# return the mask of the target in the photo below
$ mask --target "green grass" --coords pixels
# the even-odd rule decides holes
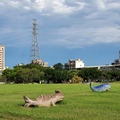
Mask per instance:
[[[112,82],[110,91],[98,93],[99,92],[94,92],[89,88],[89,84],[10,84],[0,85],[0,120],[51,120],[119,120],[120,118],[120,113],[119,115],[120,109],[120,83],[113,83]],[[32,99],[34,99],[40,95],[43,94],[54,93],[54,89],[55,90],[58,89],[62,91],[60,92],[63,92],[65,96],[64,100],[58,104],[56,105],[58,106],[48,108],[44,107],[35,107],[25,108],[23,107],[24,103],[23,96],[25,95]]]

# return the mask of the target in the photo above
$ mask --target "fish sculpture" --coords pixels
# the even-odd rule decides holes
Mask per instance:
[[[101,84],[97,86],[92,86],[92,83],[90,81],[90,87],[92,90],[93,91],[100,92],[104,91],[108,91],[111,87],[111,85],[107,83]]]
[[[43,95],[39,96],[36,100],[32,100],[26,96],[23,96],[23,98],[25,101],[24,107],[35,106],[40,106],[38,107],[43,106],[48,107],[53,106],[57,106],[55,104],[58,102],[63,100],[64,96],[59,90],[55,90],[55,93],[53,94]]]

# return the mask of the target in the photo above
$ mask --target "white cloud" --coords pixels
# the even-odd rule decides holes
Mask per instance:
[[[104,0],[96,0],[97,5],[100,10],[106,10],[106,6]]]
[[[84,46],[93,45],[91,44],[107,43],[116,42],[120,42],[120,38],[119,40],[120,34],[119,36],[120,32],[119,29],[117,29],[113,27],[107,27],[91,28],[93,27],[85,29],[83,28],[81,29],[80,27],[79,29],[75,27],[71,28],[70,28],[66,30],[67,29],[62,29],[57,32],[63,36],[70,36],[67,39],[63,37],[65,39],[59,39],[55,41],[51,41],[51,44],[55,44],[64,46],[64,47],[66,46],[70,48],[79,48]]]
[[[24,9],[27,10],[31,10],[31,8],[27,6],[24,6]]]
[[[10,6],[18,8],[20,4],[19,1],[10,1],[6,3],[10,5]]]
[[[112,9],[115,10],[113,9],[120,10],[120,3],[116,3],[112,2],[114,3],[110,3],[107,5],[108,9]]]
[[[119,13],[120,9],[120,1],[118,0],[8,0],[10,1],[5,0],[1,0],[0,5],[0,13],[2,21],[2,27],[2,31],[0,34],[8,34],[9,30],[14,31],[10,36],[14,36],[14,33],[18,33],[23,34],[24,37],[26,33],[27,34],[31,34],[32,29],[32,19],[34,18],[38,19],[38,23],[40,28],[40,36],[41,44],[45,44],[54,45],[70,48],[76,48],[94,44],[105,43],[120,42],[120,19],[119,21],[120,15]],[[20,36],[19,34],[18,37],[16,36],[17,41],[13,41],[17,43],[16,44],[20,42],[21,41]],[[27,32],[26,27],[29,27],[31,30]],[[30,40],[26,38],[26,45]],[[20,28],[22,32],[19,31]]]
[[[86,3],[82,2],[81,2],[74,0],[73,0],[72,4],[70,1],[62,0],[33,0],[35,1],[31,0],[23,0],[19,1],[13,0],[6,1],[2,0],[3,2],[0,3],[2,5],[6,5],[3,7],[11,8],[9,7],[15,8],[19,8],[21,10],[22,10],[21,8],[23,8],[25,10],[32,10],[40,13],[41,14],[45,14],[43,15],[47,14],[47,15],[51,13],[62,14],[68,14],[73,13],[77,11],[81,10],[85,7]]]
[[[69,7],[68,9],[67,5],[64,4],[64,1],[60,2],[61,1],[54,1],[53,4],[53,8],[55,13],[70,13],[72,10],[72,6],[71,8]]]
[[[53,4],[53,8],[55,13],[60,13],[64,14],[69,13],[67,14],[73,13],[80,10],[84,8],[85,4],[86,3],[79,2],[75,2],[75,5],[77,6],[67,5],[65,1],[66,0],[62,0],[62,3],[60,0],[58,1],[54,1]]]

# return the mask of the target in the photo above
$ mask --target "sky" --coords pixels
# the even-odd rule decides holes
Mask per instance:
[[[8,0],[0,0],[0,45],[5,45],[5,66],[12,68],[19,63],[28,64],[30,63],[31,49],[33,37],[33,19],[36,19],[37,25],[37,38],[39,44],[40,58],[44,62],[48,62],[48,67],[58,63],[62,63],[62,64],[66,63],[71,59],[78,59],[78,58],[84,62],[85,66],[89,66],[110,64],[114,62],[114,60],[119,58],[120,42],[120,0]]]

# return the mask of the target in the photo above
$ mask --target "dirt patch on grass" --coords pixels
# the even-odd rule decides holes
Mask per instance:
[[[34,120],[34,119],[27,117],[14,116],[9,114],[1,113],[0,114],[0,120],[10,120],[8,119],[13,120]]]

